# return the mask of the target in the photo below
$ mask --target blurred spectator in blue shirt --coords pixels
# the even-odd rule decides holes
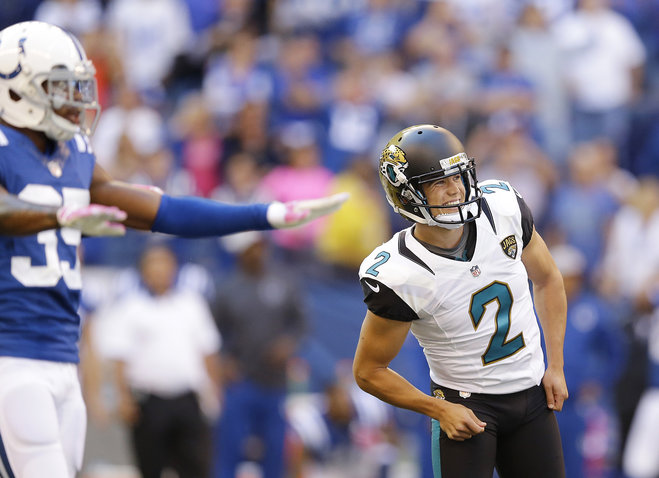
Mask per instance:
[[[558,21],[556,25],[557,38],[566,55],[563,72],[571,94],[573,113],[572,122],[573,140],[582,141],[604,136],[612,139],[622,153],[626,150],[630,128],[630,108],[641,92],[643,67],[646,61],[646,49],[630,21],[609,7],[609,0],[579,0],[576,10]],[[629,165],[629,158],[624,158],[623,165]]]
[[[631,168],[632,172],[640,176],[652,175],[659,178],[659,104],[655,104],[652,111],[640,118],[632,135],[632,140],[634,143],[630,152],[633,156],[633,160]],[[658,84],[657,91],[659,94],[659,78],[657,82]]]
[[[515,123],[507,125],[491,121],[476,128],[467,141],[469,149],[479,162],[479,177],[497,177],[510,181],[525,199],[534,216],[534,220],[539,228],[543,224],[549,203],[548,199],[550,194],[557,182],[558,172],[554,165],[525,128]]]
[[[276,138],[271,132],[272,123],[271,119],[271,104],[265,101],[250,102],[244,104],[227,131],[223,132],[222,149],[223,164],[228,158],[238,154],[246,153],[250,155],[262,166],[272,166],[280,163],[280,152],[276,142]]]
[[[401,43],[410,25],[415,17],[414,13],[420,9],[416,3],[404,2],[398,0],[366,0],[363,8],[352,12],[348,16],[345,22],[346,35],[351,39],[351,43],[358,52],[364,55],[371,55],[384,53],[398,47]]]
[[[592,141],[575,145],[570,152],[568,159],[568,178],[560,183],[553,197],[549,219],[552,235],[560,237],[566,242],[576,247],[584,255],[586,262],[585,274],[590,278],[603,256],[606,233],[612,218],[621,203],[608,188],[603,174],[606,167],[607,144],[603,141]]]
[[[612,477],[614,468],[617,443],[617,424],[612,391],[615,387],[625,358],[624,340],[621,327],[609,304],[589,288],[585,273],[587,265],[585,256],[575,247],[563,244],[552,247],[551,253],[563,276],[568,302],[568,311],[564,350],[566,380],[571,399],[565,402],[562,412],[557,417],[561,431],[567,476],[571,478]]]
[[[466,137],[474,106],[474,99],[478,91],[478,84],[477,79],[461,59],[458,40],[448,32],[434,31],[433,35],[438,37],[438,42],[425,49],[424,58],[411,68],[418,82],[418,94],[421,98],[416,114],[423,114],[444,127],[453,131],[460,137]]]
[[[100,28],[103,11],[99,0],[45,0],[38,7],[34,15],[35,20],[51,23],[61,27],[71,32],[77,36],[82,36],[86,33]]]
[[[474,104],[475,114],[491,124],[494,129],[500,127],[494,125],[513,125],[518,128],[522,128],[531,133],[534,140],[538,139],[536,132],[536,92],[532,83],[526,76],[516,69],[510,49],[504,44],[500,44],[495,52],[495,58],[492,66],[484,71],[480,80],[480,87]]]
[[[181,0],[115,0],[109,4],[107,11],[107,26],[117,39],[121,58],[123,62],[125,78],[128,84],[139,92],[147,101],[158,104],[164,101],[163,82],[173,67],[176,57],[188,51],[194,39],[190,23],[187,5]]]
[[[256,102],[267,101],[271,98],[272,90],[272,78],[270,72],[262,63],[259,57],[260,48],[259,37],[248,30],[244,30],[234,35],[224,51],[210,57],[203,80],[202,88],[204,100],[222,129],[228,129],[229,125],[235,120],[236,116],[248,102]]]
[[[216,460],[214,477],[219,478],[236,478],[239,465],[246,461],[260,462],[263,478],[280,478],[284,476],[285,457],[284,453],[285,429],[284,402],[287,390],[287,370],[289,362],[306,332],[307,318],[302,304],[299,287],[281,267],[274,266],[269,257],[269,246],[262,234],[251,232],[224,237],[223,242],[226,248],[237,255],[237,271],[223,282],[218,290],[213,312],[224,341],[223,362],[225,397],[221,416],[216,429],[215,456]]]
[[[273,71],[272,123],[275,128],[291,121],[308,121],[321,122],[329,96],[328,91],[331,81],[332,72],[325,63],[320,39],[314,34],[296,34],[283,38],[279,44]]]
[[[333,97],[328,109],[327,146],[323,158],[323,165],[335,173],[346,168],[351,157],[369,153],[373,150],[381,120],[381,113],[372,91],[362,75],[361,68],[354,67],[339,72],[334,76],[332,85]]]
[[[284,35],[297,32],[313,32],[324,42],[330,42],[337,38],[342,30],[342,25],[349,12],[358,11],[363,7],[366,0],[330,0],[326,1],[310,0],[276,0],[272,5],[271,29],[279,34]]]
[[[543,11],[536,5],[528,3],[522,9],[517,19],[517,24],[510,36],[509,45],[515,69],[521,73],[532,83],[535,96],[535,116],[541,145],[556,163],[563,164],[566,158],[569,141],[569,105],[567,93],[562,75],[562,54]]]
[[[222,138],[212,118],[212,114],[206,105],[201,94],[197,93],[190,93],[183,98],[176,112],[170,120],[170,129],[177,142],[180,153],[179,164],[188,174],[193,183],[193,194],[202,197],[209,197],[213,191],[221,182]]]

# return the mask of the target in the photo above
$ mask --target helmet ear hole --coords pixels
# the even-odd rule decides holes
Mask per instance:
[[[9,92],[9,96],[12,101],[17,102],[21,100],[22,98],[21,96],[12,89],[10,89]]]

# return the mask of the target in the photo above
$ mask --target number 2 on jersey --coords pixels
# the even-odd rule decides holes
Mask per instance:
[[[511,309],[513,302],[513,297],[507,284],[495,281],[489,285],[473,294],[471,298],[469,312],[474,328],[477,329],[485,313],[487,305],[496,301],[498,305],[495,318],[495,331],[482,358],[483,365],[485,366],[514,354],[526,346],[522,332],[510,340],[506,341],[510,328]]]
[[[382,250],[374,259],[380,259],[365,272],[375,277],[380,273],[376,269],[383,264],[389,260],[390,256],[388,252]]]

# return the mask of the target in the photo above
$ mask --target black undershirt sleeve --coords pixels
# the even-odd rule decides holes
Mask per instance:
[[[534,223],[532,213],[530,209],[522,197],[516,194],[516,196],[521,213],[522,234],[523,248],[527,246],[531,238],[533,231]]]
[[[362,278],[360,282],[365,296],[364,301],[370,311],[377,315],[385,318],[399,321],[408,322],[419,319],[418,315],[392,290],[383,284],[375,280],[368,278]]]

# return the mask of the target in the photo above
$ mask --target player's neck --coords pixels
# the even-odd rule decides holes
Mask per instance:
[[[34,143],[38,150],[44,153],[52,149],[52,142],[43,132],[29,129],[16,127],[4,121],[0,120],[2,124],[17,131],[26,136]]]
[[[414,228],[413,236],[421,241],[438,247],[444,249],[451,249],[457,246],[463,234],[464,226],[454,229],[449,229],[437,226],[432,226],[421,224],[416,224]]]

